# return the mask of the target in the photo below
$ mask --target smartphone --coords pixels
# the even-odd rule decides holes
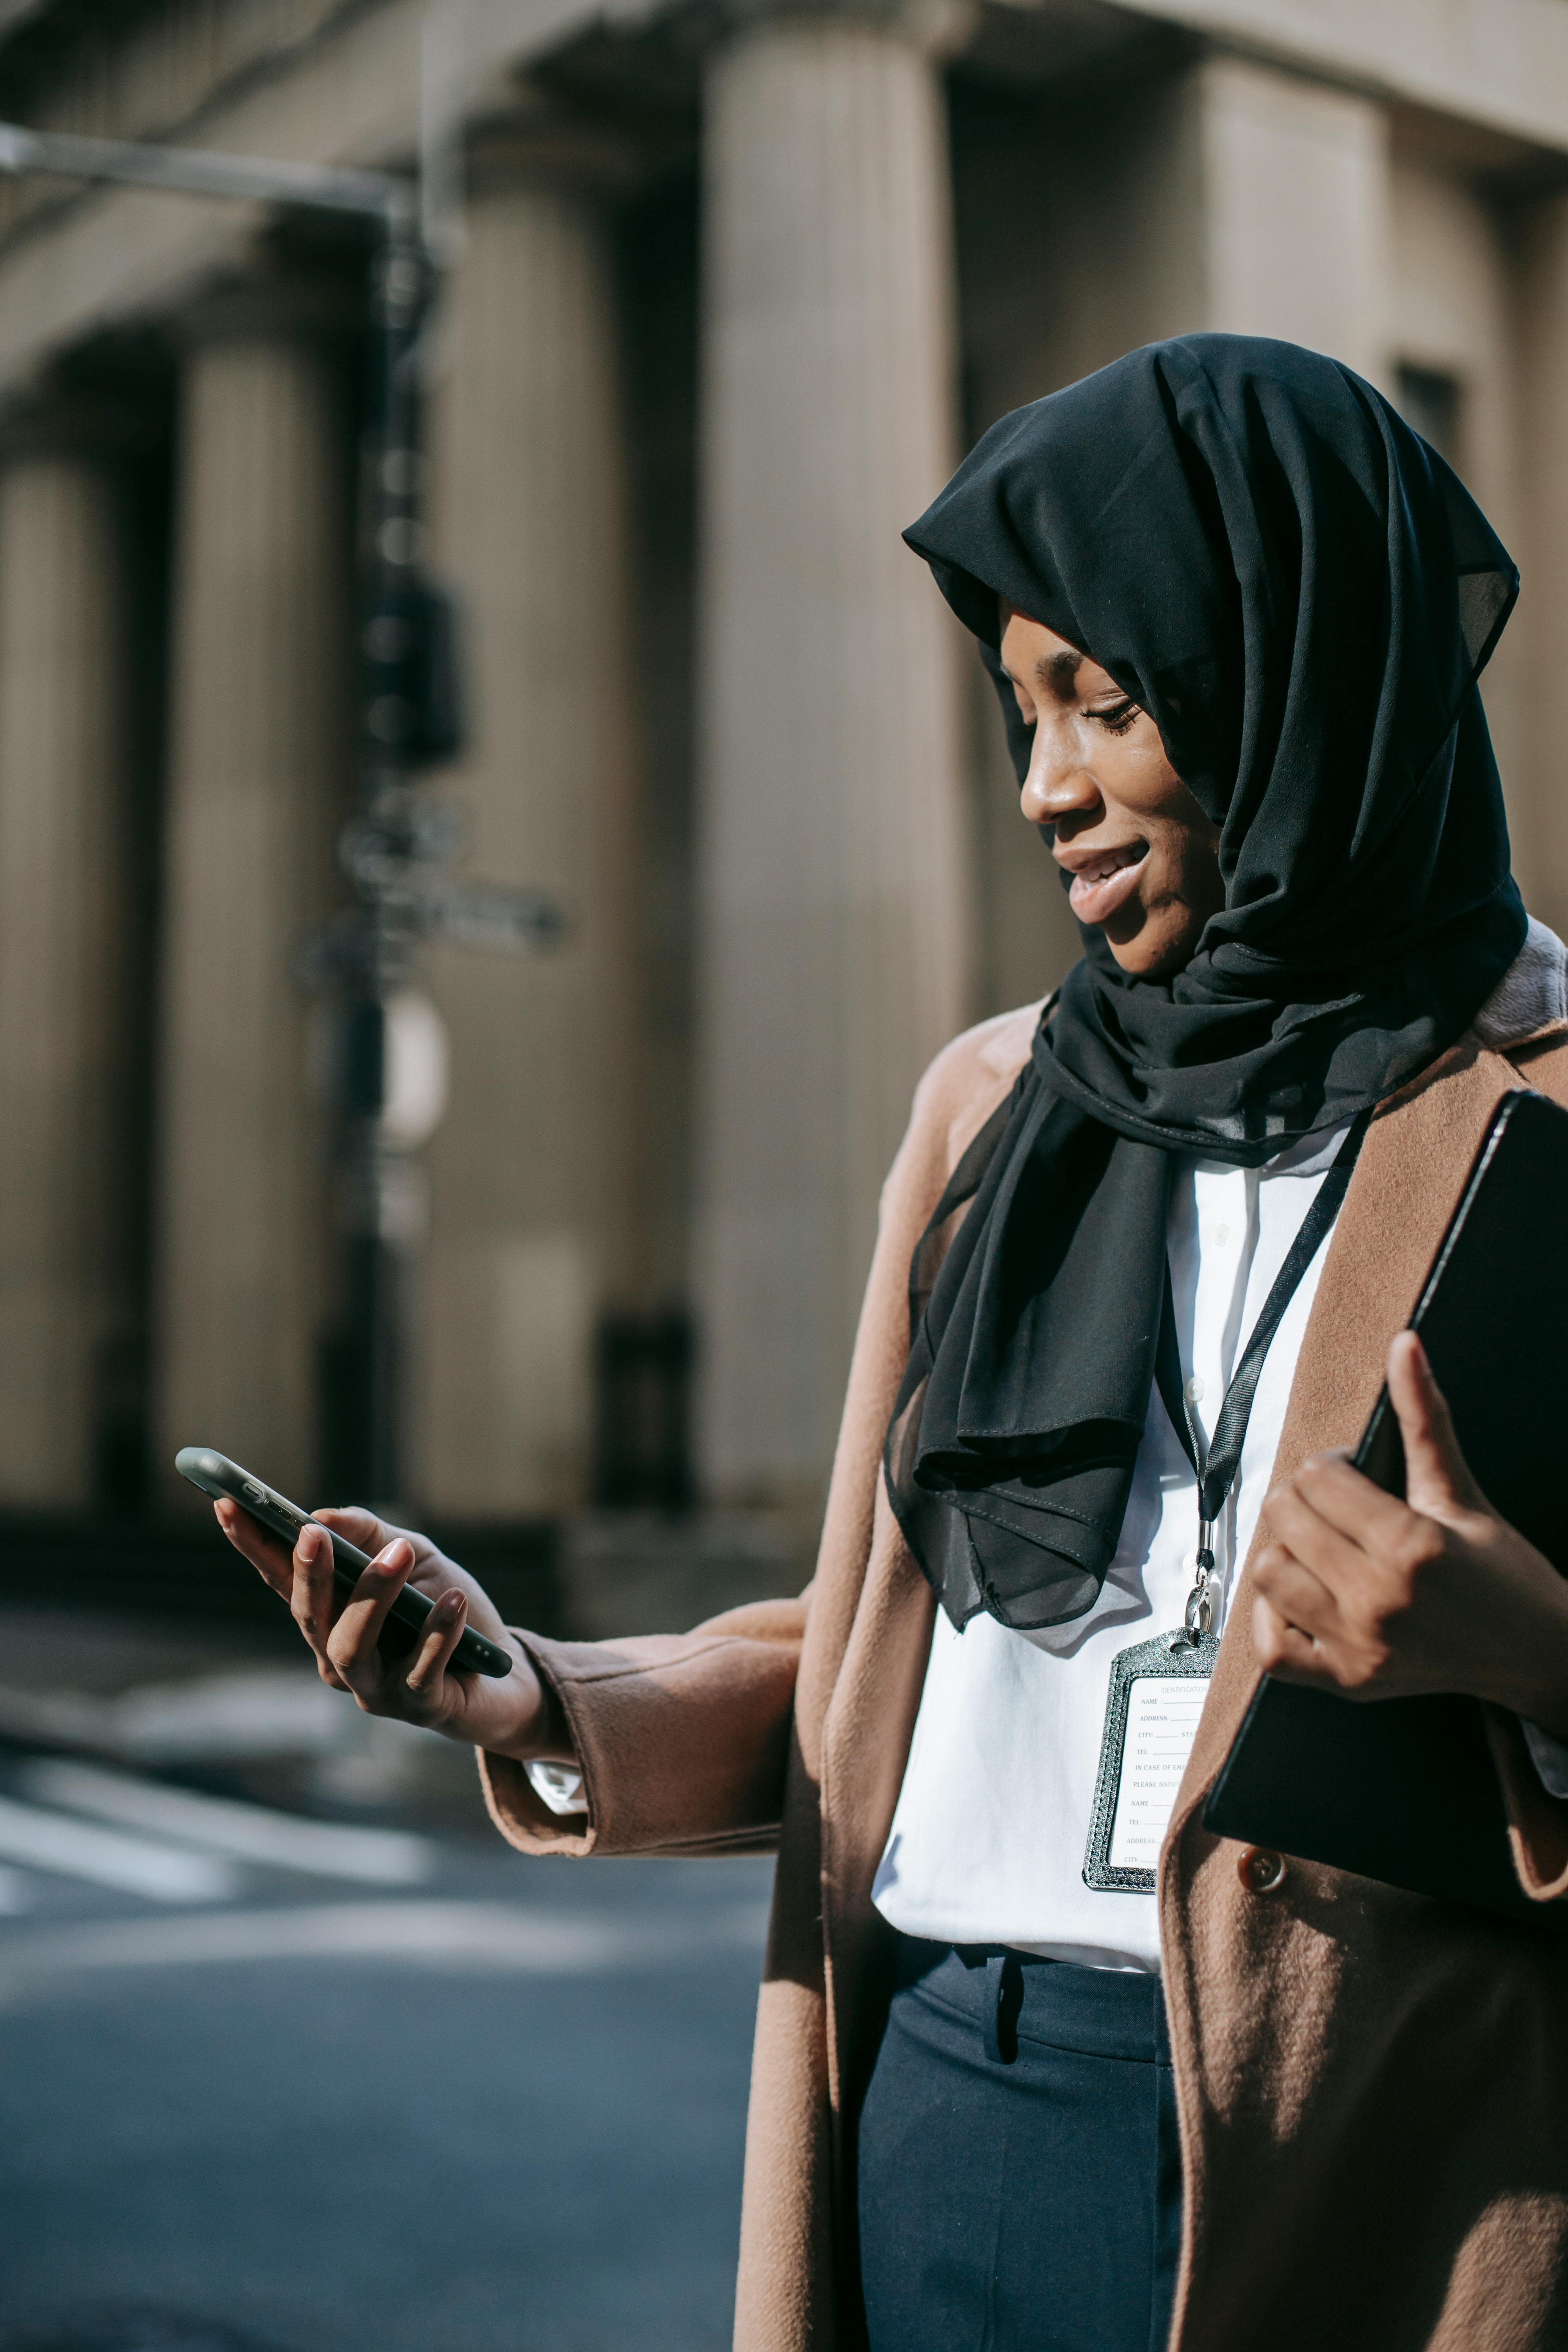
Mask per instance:
[[[185,1447],[177,1454],[174,1466],[179,1474],[210,1498],[232,1500],[291,1549],[302,1527],[321,1522],[217,1452],[205,1447]],[[404,1654],[414,1646],[435,1604],[423,1593],[405,1584],[392,1602],[382,1643],[394,1654]],[[509,1652],[471,1629],[465,1628],[449,1664],[458,1669],[501,1678],[510,1673],[514,1661]],[[345,1592],[352,1591],[371,1558],[333,1530],[323,1528],[331,1541],[335,1581]],[[408,1632],[408,1639],[386,1641],[393,1622]]]

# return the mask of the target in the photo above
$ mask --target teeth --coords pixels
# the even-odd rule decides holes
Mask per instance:
[[[1142,848],[1130,847],[1108,852],[1089,865],[1080,869],[1079,878],[1093,883],[1100,882],[1125,866],[1138,862],[1145,853]]]

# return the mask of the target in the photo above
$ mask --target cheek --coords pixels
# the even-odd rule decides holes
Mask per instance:
[[[1152,845],[1148,885],[1142,895],[1146,910],[1171,916],[1194,939],[1207,918],[1224,908],[1224,892],[1215,862],[1184,827],[1161,828],[1161,836]]]
[[[1217,859],[1218,832],[1170,767],[1156,735],[1152,745],[1131,739],[1116,748],[1123,756],[1114,763],[1101,763],[1109,797],[1113,796],[1126,820],[1143,833],[1153,854],[1152,861],[1166,888],[1211,912],[1225,902]]]
[[[1162,826],[1181,821],[1191,806],[1190,797],[1167,762],[1157,731],[1144,719],[1121,739],[1101,734],[1093,763],[1104,791],[1130,818]]]

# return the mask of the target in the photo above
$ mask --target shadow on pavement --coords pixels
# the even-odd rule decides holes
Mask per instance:
[[[0,2352],[284,2352],[282,2347],[190,2315],[143,2309],[122,2309],[93,2311],[37,2328],[12,2329],[0,2327]]]

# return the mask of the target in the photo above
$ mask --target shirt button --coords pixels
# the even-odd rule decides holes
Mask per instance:
[[[1222,1246],[1227,1244],[1230,1238],[1230,1228],[1227,1223],[1222,1223],[1215,1228],[1215,1239],[1216,1244]]]
[[[1273,1892],[1282,1885],[1287,1874],[1287,1865],[1282,1856],[1274,1851],[1256,1846],[1247,1846],[1238,1858],[1237,1870],[1242,1885],[1250,1892],[1260,1895]]]
[[[1205,1394],[1205,1383],[1201,1377],[1194,1374],[1185,1382],[1185,1394],[1189,1401],[1194,1403],[1201,1402]]]

